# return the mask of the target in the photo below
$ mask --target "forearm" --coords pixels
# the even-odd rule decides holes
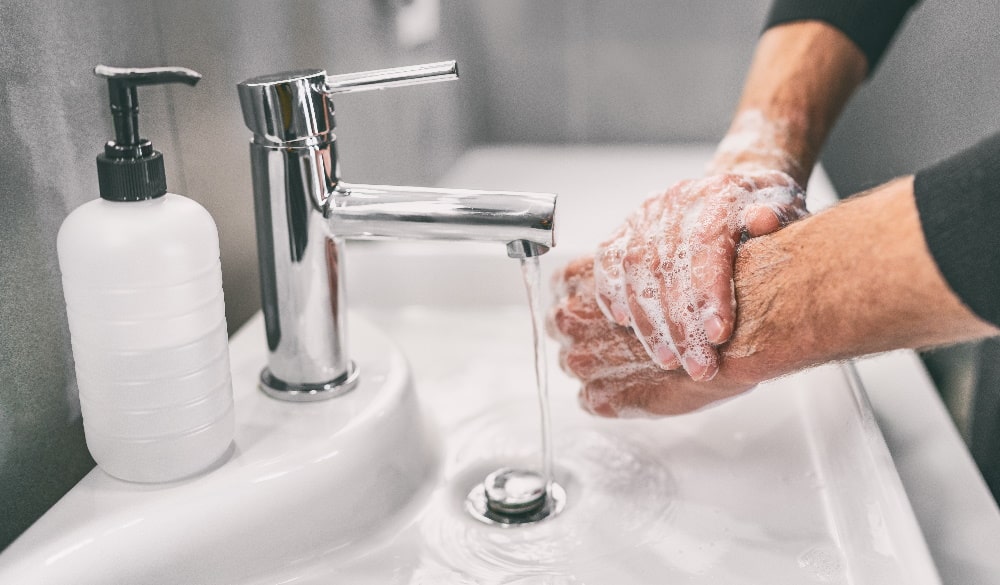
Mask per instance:
[[[766,169],[785,171],[801,185],[805,185],[825,140],[847,100],[864,79],[867,72],[867,61],[860,49],[839,30],[823,22],[805,21],[778,26],[765,32],[759,41],[737,110],[729,131],[721,143],[709,169],[714,172]]]
[[[649,360],[636,331],[605,320],[596,300],[594,262],[588,257],[567,265],[554,284],[558,300],[550,314],[549,330],[562,344],[559,361],[564,370],[581,380],[581,404],[591,412],[605,416],[666,415],[688,412],[746,391],[760,382],[820,363],[899,348],[921,348],[1000,334],[1000,329],[981,320],[960,301],[941,275],[927,247],[914,199],[912,178],[904,178],[792,225],[771,235],[748,240],[739,248],[734,278],[738,308],[733,337],[723,346],[717,376],[699,381],[678,370],[668,371]]]
[[[913,179],[905,177],[771,235],[746,242],[739,251],[735,276],[739,310],[734,336],[724,349],[721,374],[730,369],[739,379],[765,379],[817,363],[900,348],[921,348],[980,338],[1000,333],[995,327],[981,320],[962,304],[943,279],[925,243],[913,195]]]
[[[682,182],[647,200],[596,252],[595,280],[599,302],[610,321],[634,328],[652,362],[666,370],[682,367],[696,381],[715,377],[719,364],[718,346],[730,338],[738,300],[733,297],[732,268],[735,247],[743,236],[762,236],[806,215],[804,188],[826,134],[852,91],[865,75],[865,59],[855,45],[836,29],[816,21],[779,26],[762,35],[744,94],[730,132],[720,144],[704,179]]]

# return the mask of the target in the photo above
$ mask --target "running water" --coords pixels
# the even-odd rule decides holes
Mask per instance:
[[[565,489],[555,481],[553,469],[553,451],[546,356],[541,297],[541,281],[538,257],[526,257],[521,259],[522,274],[527,294],[532,323],[536,386],[539,403],[541,439],[541,470],[537,472],[522,468],[503,467],[490,473],[483,482],[474,486],[466,498],[466,509],[475,518],[483,522],[507,526],[532,524],[561,512],[566,502]]]
[[[548,381],[545,339],[543,325],[543,309],[541,299],[541,282],[539,260],[537,256],[521,258],[522,275],[527,294],[532,323],[535,370],[541,421],[541,439],[542,457],[541,474],[548,492],[553,482],[553,450],[551,436],[551,420],[548,392]]]

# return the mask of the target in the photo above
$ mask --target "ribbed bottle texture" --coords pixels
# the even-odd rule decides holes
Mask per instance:
[[[234,415],[217,230],[207,211],[189,199],[169,194],[154,200],[134,202],[93,201],[78,208],[65,220],[58,237],[58,251],[87,443],[94,460],[110,475],[136,482],[164,482],[186,477],[208,468],[226,452],[233,438]]]

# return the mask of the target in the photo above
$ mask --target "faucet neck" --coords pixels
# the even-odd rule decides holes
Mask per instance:
[[[320,70],[295,71],[250,79],[238,85],[244,120],[254,135],[250,148],[263,310],[270,353],[260,386],[270,395],[289,400],[314,400],[344,393],[357,383],[357,373],[346,351],[346,310],[342,244],[345,237],[399,237],[424,239],[487,240],[508,244],[508,253],[516,257],[545,250],[553,244],[554,195],[430,189],[342,184],[337,155],[332,94],[454,79],[458,68],[453,61],[333,77]],[[531,246],[515,244],[523,240]]]

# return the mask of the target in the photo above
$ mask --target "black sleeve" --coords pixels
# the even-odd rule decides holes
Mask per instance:
[[[951,288],[966,305],[982,319],[1000,327],[1000,132],[967,150],[917,173],[914,185],[915,198],[926,242],[941,273]]]
[[[765,26],[765,30],[784,23],[806,20],[818,20],[828,23],[841,31],[857,45],[866,56],[869,66],[869,74],[874,70],[907,12],[911,8],[921,0],[775,0]]]

